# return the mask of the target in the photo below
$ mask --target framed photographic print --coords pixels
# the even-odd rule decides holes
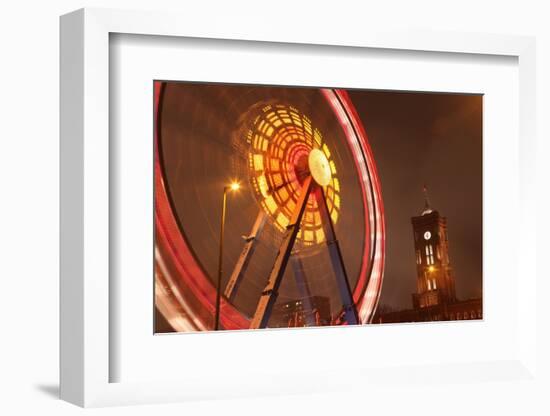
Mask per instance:
[[[535,382],[536,323],[521,318],[535,314],[536,272],[530,248],[536,228],[530,211],[534,132],[530,118],[534,112],[534,41],[530,38],[468,34],[387,33],[367,30],[359,36],[345,30],[329,36],[317,25],[280,32],[270,23],[250,29],[246,36],[234,34],[229,23],[211,26],[175,14],[83,9],[61,18],[61,397],[82,406],[94,406],[338,391],[382,393],[398,378],[401,390],[430,383]],[[373,397],[372,408],[384,406]],[[453,395],[452,386],[442,394]]]

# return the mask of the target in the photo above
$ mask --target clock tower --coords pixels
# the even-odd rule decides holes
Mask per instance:
[[[433,306],[447,304],[456,302],[455,283],[449,258],[447,227],[447,220],[431,207],[426,187],[424,187],[424,193],[425,201],[424,208],[419,216],[412,217],[417,276],[417,291],[413,295],[413,305],[415,309],[420,309]]]

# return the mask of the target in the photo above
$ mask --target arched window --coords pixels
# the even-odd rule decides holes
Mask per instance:
[[[428,265],[432,265],[435,264],[434,258],[433,247],[431,244],[425,246],[426,261]]]

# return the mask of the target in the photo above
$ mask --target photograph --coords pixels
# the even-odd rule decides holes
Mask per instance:
[[[483,165],[483,94],[351,89],[332,87],[279,86],[154,80],[152,87],[154,94],[154,239],[154,334],[166,333],[456,321],[483,319]]]

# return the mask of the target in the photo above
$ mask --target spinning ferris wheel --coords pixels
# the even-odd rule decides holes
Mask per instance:
[[[156,306],[176,331],[211,330],[218,311],[221,329],[266,328],[272,326],[273,311],[278,304],[299,299],[307,310],[313,310],[312,295],[326,296],[333,312],[330,323],[334,325],[370,323],[381,292],[384,262],[384,224],[381,192],[374,161],[364,129],[345,90],[169,83],[155,84],[156,131],[155,156]],[[222,260],[227,273],[216,282],[220,190],[234,179],[240,180],[241,190],[229,199],[225,250]],[[311,314],[306,314],[306,327],[318,324]],[[216,304],[218,283],[223,295],[218,309]]]

